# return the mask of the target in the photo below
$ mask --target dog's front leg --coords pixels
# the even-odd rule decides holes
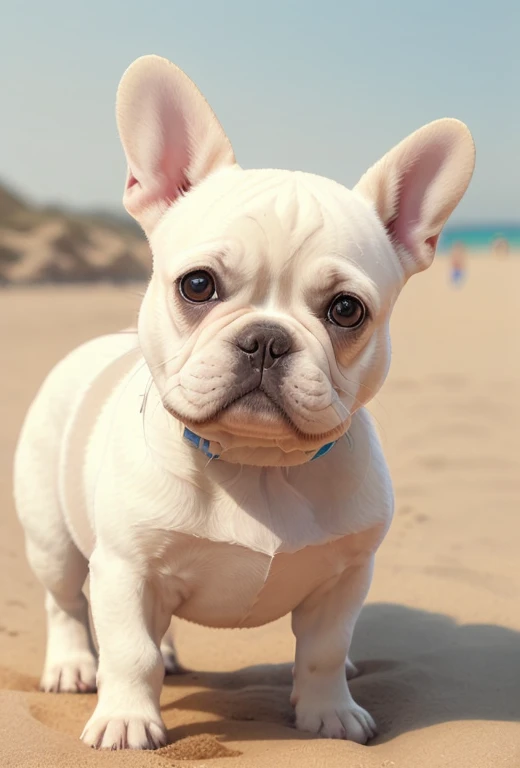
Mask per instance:
[[[99,643],[98,704],[82,735],[83,742],[93,747],[113,749],[129,748],[138,749],[154,749],[166,744],[166,732],[160,713],[159,700],[164,674],[164,665],[159,646],[171,617],[154,588],[136,565],[98,547],[94,553],[90,562],[91,576],[91,600],[94,623]]]
[[[376,727],[372,717],[354,701],[348,687],[345,665],[355,624],[370,585],[372,570],[372,557],[359,565],[351,568],[312,594],[293,611],[292,625],[296,640],[296,654],[294,672],[294,683],[291,701],[296,710],[296,724],[299,729],[326,737],[347,739],[364,744],[376,734]]]

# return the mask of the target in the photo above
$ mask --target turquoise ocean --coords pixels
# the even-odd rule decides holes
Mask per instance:
[[[498,238],[505,238],[508,242],[511,250],[520,250],[520,224],[506,224],[502,223],[495,225],[448,225],[443,232],[439,244],[439,252],[445,252],[449,251],[454,243],[459,242],[463,244],[468,250],[485,252],[490,250],[492,243]]]

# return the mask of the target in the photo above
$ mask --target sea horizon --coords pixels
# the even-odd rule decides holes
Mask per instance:
[[[460,243],[470,250],[475,251],[489,251],[496,239],[505,239],[508,243],[511,250],[520,250],[520,223],[504,222],[496,222],[494,223],[459,223],[447,226],[441,236],[439,243],[439,252],[448,252],[455,243]]]

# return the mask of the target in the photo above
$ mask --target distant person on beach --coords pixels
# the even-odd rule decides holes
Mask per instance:
[[[504,257],[508,256],[509,252],[509,244],[506,238],[502,237],[498,237],[493,241],[491,248],[492,255],[495,257]]]
[[[457,286],[461,284],[465,276],[467,255],[465,245],[461,242],[455,242],[452,248],[450,257],[451,275],[451,282]]]

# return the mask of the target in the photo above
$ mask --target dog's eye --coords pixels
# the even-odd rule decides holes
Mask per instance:
[[[358,328],[364,321],[367,313],[364,304],[357,298],[351,295],[345,294],[335,298],[331,304],[328,313],[328,318],[330,322],[341,327],[351,329]]]
[[[213,277],[209,272],[202,270],[198,270],[185,275],[180,282],[180,291],[182,296],[188,301],[195,303],[199,303],[206,302],[212,299],[217,298],[216,291],[215,281]]]

